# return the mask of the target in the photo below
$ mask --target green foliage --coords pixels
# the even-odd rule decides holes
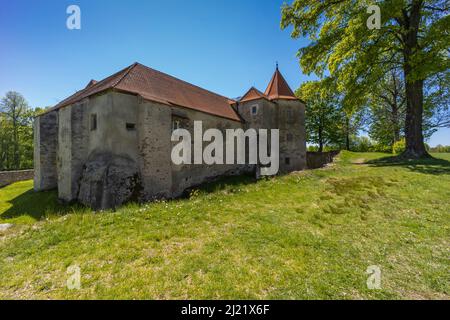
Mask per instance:
[[[450,146],[444,146],[439,144],[435,147],[429,149],[430,152],[435,153],[450,153]]]
[[[426,132],[426,136],[430,136],[437,128],[446,127],[450,127],[450,68],[444,72],[436,75],[428,79],[425,87],[424,114],[424,128]]]
[[[337,93],[334,80],[330,78],[324,78],[319,81],[310,81],[303,83],[301,87],[296,91],[297,96],[306,102],[306,125],[307,141],[318,146],[318,151],[329,150],[334,150],[351,149],[351,138],[355,136],[365,122],[366,113],[364,109],[358,110],[349,110],[344,107],[343,102],[343,96]]]
[[[402,139],[393,144],[392,151],[395,154],[400,154],[405,151],[406,146],[405,139]]]
[[[33,167],[33,130],[32,123],[36,112],[31,110],[23,96],[19,93],[15,92],[8,92],[0,103],[0,171],[5,170],[28,169]]]
[[[435,104],[424,102],[422,91],[425,83],[425,97],[436,100],[442,100],[443,93],[448,92],[448,81],[440,81],[445,85],[438,91],[432,80],[435,76],[442,79],[449,69],[450,65],[448,50],[450,43],[448,7],[445,0],[381,0],[376,2],[381,11],[381,28],[372,30],[367,27],[366,22],[370,15],[366,12],[370,2],[363,0],[324,1],[294,0],[291,5],[285,4],[282,9],[282,28],[292,27],[292,38],[309,37],[311,43],[299,50],[298,54],[303,71],[308,74],[314,73],[320,77],[327,75],[334,80],[338,92],[344,96],[342,104],[348,115],[366,106],[373,92],[380,92],[380,86],[385,82],[381,80],[392,70],[400,70],[406,75],[404,93],[410,107],[406,109],[406,118],[410,119],[408,123],[412,129],[406,131],[409,135],[407,139],[412,156],[417,153],[420,157],[423,139],[416,129],[422,127],[421,109],[425,103],[425,112],[432,112],[427,117],[432,118]],[[439,105],[443,107],[444,115],[448,108],[448,103],[440,101]]]
[[[380,143],[374,143],[372,146],[370,151],[374,152],[387,153],[392,153],[392,146],[387,145]]]
[[[320,151],[318,146],[316,145],[311,145],[307,147],[307,151],[310,152],[324,152],[337,151],[341,150],[341,148],[340,146],[332,145],[328,145],[324,146],[322,151]]]
[[[321,81],[311,81],[303,83],[296,93],[302,100],[306,101],[306,127],[307,141],[318,146],[318,151],[322,151],[326,145],[335,145],[342,144],[343,138],[342,125],[345,115],[339,105],[337,97],[333,92],[332,88],[328,88],[329,80],[325,79]]]
[[[369,3],[364,0],[324,1],[296,0],[290,5],[284,5],[282,12],[282,18],[281,27],[293,26],[292,37],[297,38],[301,36],[308,37],[313,41],[309,46],[301,48],[299,52],[300,62],[303,69],[308,74],[313,72],[322,75],[327,71],[337,77],[340,90],[350,93],[362,93],[370,91],[394,64],[401,62],[401,56],[404,45],[402,39],[408,31],[404,25],[402,19],[410,10],[408,1],[400,0],[376,1],[381,10],[382,24],[381,29],[370,30],[365,23],[371,14],[366,13]],[[420,6],[422,21],[420,28],[422,48],[427,50],[419,50],[413,54],[412,61],[414,72],[410,77],[424,79],[448,69],[449,61],[446,51],[449,46],[449,40],[448,28],[450,21],[450,16],[445,15],[444,0],[425,0]],[[361,97],[356,95],[347,95],[348,100],[358,101]]]
[[[363,136],[359,137],[357,136],[353,136],[351,140],[351,150],[355,152],[368,152],[373,151],[373,143],[370,139],[370,138]]]
[[[376,87],[371,91],[369,99],[370,115],[369,135],[372,139],[377,141],[381,145],[388,147],[392,149],[393,144],[404,136],[406,109],[406,102],[402,75],[397,71],[392,71],[385,76],[381,81],[380,85]]]

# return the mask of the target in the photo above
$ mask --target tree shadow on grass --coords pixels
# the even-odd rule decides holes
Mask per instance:
[[[401,167],[406,168],[414,172],[417,172],[425,174],[440,175],[450,175],[450,161],[442,159],[434,158],[430,158],[414,160],[407,160],[400,157],[394,156],[371,160],[365,163],[373,167]]]
[[[251,184],[256,183],[256,179],[253,175],[247,174],[249,175],[245,175],[233,176],[221,177],[209,182],[204,183],[200,185],[192,187],[188,189],[184,192],[183,197],[189,197],[192,191],[198,190],[202,193],[208,194],[213,193],[220,191],[228,191],[233,194],[238,188]]]
[[[0,219],[12,219],[27,216],[37,221],[49,216],[61,216],[73,212],[80,205],[64,205],[59,202],[57,196],[57,192],[55,191],[36,192],[32,190],[29,190],[6,202],[12,205],[4,212],[0,214]]]

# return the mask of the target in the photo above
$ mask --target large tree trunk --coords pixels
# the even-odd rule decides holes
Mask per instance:
[[[402,157],[415,159],[418,158],[430,157],[425,147],[422,128],[423,116],[423,80],[418,80],[413,82],[408,82],[407,80],[406,87],[407,106],[406,115],[405,132],[406,140],[406,149],[402,156]]]
[[[349,151],[350,151],[350,121],[348,116],[346,116],[346,121],[345,125],[346,125],[345,135],[346,135],[345,139],[346,145],[346,150]]]
[[[400,140],[400,131],[399,114],[399,110],[400,106],[399,99],[400,94],[399,89],[399,85],[397,77],[395,72],[392,72],[393,88],[392,104],[391,107],[392,109],[391,118],[393,130],[393,144]]]
[[[393,144],[399,141],[400,139],[400,126],[399,122],[398,111],[397,109],[393,109],[392,117],[393,127]]]
[[[318,136],[319,142],[319,150],[317,151],[322,152],[323,152],[323,144],[324,146],[323,139],[323,129],[322,124],[319,128]]]
[[[403,66],[405,79],[406,99],[406,119],[405,126],[406,150],[401,156],[405,158],[412,159],[430,157],[425,147],[422,128],[423,116],[423,89],[424,81],[421,79],[416,79],[412,76],[414,67],[412,60],[413,57],[419,49],[418,42],[418,35],[421,18],[422,0],[413,0],[409,11],[409,15],[404,12],[404,27],[406,30],[406,34],[404,37],[404,64]]]

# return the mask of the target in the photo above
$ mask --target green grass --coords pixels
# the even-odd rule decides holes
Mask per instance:
[[[78,207],[67,208],[57,204],[54,192],[36,194],[29,191],[32,182],[22,182],[0,189],[0,222],[11,221],[16,225],[0,236],[0,298],[36,298],[209,299],[449,299],[450,154],[434,155],[442,159],[397,163],[381,159],[387,155],[373,153],[361,154],[344,152],[333,166],[323,169],[297,173],[254,183],[250,178],[234,178],[213,184],[194,193],[192,198],[144,205],[128,205],[114,212],[94,213]],[[378,265],[382,271],[382,290],[368,290],[366,268],[372,265]],[[81,269],[81,290],[66,289],[67,266],[78,265]]]
[[[27,224],[31,224],[37,221],[67,214],[68,213],[82,210],[80,206],[66,206],[58,203],[56,191],[42,192],[37,193],[33,191],[33,180],[18,182],[0,189],[0,223]]]

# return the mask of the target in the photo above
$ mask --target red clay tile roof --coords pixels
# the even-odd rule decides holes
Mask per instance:
[[[89,85],[84,89],[62,101],[49,111],[55,110],[69,105],[95,94],[110,89],[114,89],[142,96],[145,99],[169,105],[178,106],[192,109],[229,119],[237,121],[241,121],[241,119],[231,106],[235,101],[163,73],[150,68],[138,63],[134,64],[94,84]]]
[[[271,100],[278,99],[283,99],[296,100],[298,99],[293,92],[289,86],[284,78],[279,71],[278,66],[264,94]]]
[[[238,101],[243,102],[250,101],[259,99],[263,98],[264,99],[269,99],[264,94],[257,89],[253,87],[247,91],[247,93]]]
[[[95,85],[98,81],[92,79],[87,85],[85,88],[91,87],[91,86]]]
[[[264,94],[255,88],[253,87],[238,101],[245,102],[260,99],[274,100],[279,99],[295,100],[299,100],[292,91],[284,78],[277,67],[277,68]]]

